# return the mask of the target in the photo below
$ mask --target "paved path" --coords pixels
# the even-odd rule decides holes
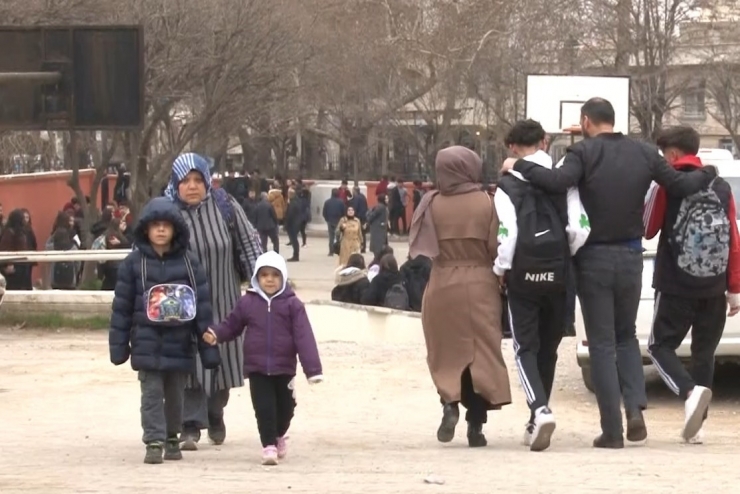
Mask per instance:
[[[518,444],[528,415],[507,342],[505,349],[516,403],[491,415],[486,430],[490,447],[476,450],[467,449],[462,425],[453,444],[440,446],[434,437],[440,409],[425,366],[425,349],[417,345],[365,345],[320,341],[327,382],[311,388],[299,378],[297,415],[290,433],[290,455],[280,466],[268,468],[259,465],[260,448],[247,390],[235,389],[226,414],[228,441],[219,447],[203,444],[200,451],[186,454],[184,461],[155,466],[144,465],[139,420],[139,394],[137,378],[128,366],[113,367],[109,361],[105,333],[46,332],[1,330],[0,335],[0,420],[6,432],[0,454],[0,493],[68,494],[72,493],[131,494],[271,493],[286,492],[320,494],[465,493],[653,493],[728,493],[737,490],[737,461],[740,426],[736,367],[723,376],[707,429],[708,443],[702,446],[683,446],[678,439],[683,407],[651,376],[650,409],[646,413],[650,435],[648,445],[617,451],[598,451],[589,446],[599,426],[593,397],[582,386],[571,339],[563,342],[553,401],[558,427],[551,450],[532,454]],[[325,294],[332,284],[326,274],[333,266],[332,260],[311,241],[303,262],[290,267],[302,298]],[[443,478],[445,485],[427,485],[422,481],[429,473]]]

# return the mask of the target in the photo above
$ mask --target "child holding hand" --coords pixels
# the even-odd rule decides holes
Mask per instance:
[[[321,363],[315,338],[304,305],[287,284],[287,266],[285,260],[275,252],[271,251],[263,254],[257,260],[250,288],[238,302],[231,314],[217,327],[204,335],[204,340],[210,344],[234,340],[244,332],[244,375],[249,378],[250,392],[262,445],[262,465],[275,465],[287,455],[286,435],[293,417],[296,404],[294,386],[298,356],[309,383],[314,384],[323,380]]]

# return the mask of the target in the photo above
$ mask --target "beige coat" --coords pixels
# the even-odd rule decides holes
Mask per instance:
[[[286,202],[281,190],[277,189],[271,189],[268,193],[268,200],[272,205],[277,217],[279,221],[283,220],[286,212],[287,206]]]
[[[355,253],[359,253],[361,249],[363,234],[360,221],[356,218],[351,219],[345,216],[340,221],[335,232],[340,239],[340,249],[338,262],[339,266],[346,266],[351,255]]]
[[[481,191],[455,195],[436,195],[430,206],[439,246],[439,255],[434,259],[430,279],[423,298],[422,321],[428,354],[427,360],[433,382],[445,403],[461,400],[461,375],[466,368],[470,367],[474,390],[489,402],[489,410],[511,403],[510,382],[501,349],[502,331],[502,306],[499,286],[492,269],[497,250],[498,218],[489,195]],[[487,232],[488,241],[469,238],[466,231]],[[465,222],[460,216],[464,210]]]

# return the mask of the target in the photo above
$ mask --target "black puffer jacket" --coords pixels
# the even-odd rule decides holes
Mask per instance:
[[[423,295],[431,274],[432,261],[428,257],[422,256],[417,256],[416,258],[408,260],[401,266],[400,271],[408,294],[410,309],[415,312],[421,312]]]
[[[110,323],[109,344],[111,361],[116,365],[124,364],[131,356],[131,366],[135,370],[195,372],[196,341],[205,368],[215,368],[221,363],[218,347],[205,344],[202,339],[212,320],[209,289],[205,272],[196,258],[188,253],[189,230],[177,207],[166,198],[160,197],[151,200],[143,210],[141,218],[134,231],[136,249],[124,259],[119,267]],[[145,294],[153,287],[162,284],[180,284],[194,287],[196,299],[194,320],[185,322],[158,322],[150,320],[145,305]],[[148,240],[146,230],[148,224],[153,221],[167,221],[174,225],[174,235],[170,251],[161,258],[153,249]],[[165,301],[173,301],[168,295]],[[164,310],[164,306],[154,310]],[[177,305],[180,310],[184,305]]]
[[[361,304],[363,293],[369,288],[370,283],[367,277],[367,271],[354,267],[344,268],[337,272],[335,281],[337,285],[332,289],[331,296],[332,300],[345,303],[356,304]]]
[[[403,279],[400,272],[384,271],[381,270],[372,280],[362,296],[361,305],[383,307],[388,290],[395,284],[403,283]]]

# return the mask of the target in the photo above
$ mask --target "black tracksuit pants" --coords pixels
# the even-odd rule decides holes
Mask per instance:
[[[726,319],[727,304],[724,294],[710,298],[698,299],[687,298],[656,292],[654,311],[654,320],[648,344],[648,350],[651,358],[662,379],[670,389],[684,400],[695,385],[711,388],[714,375],[714,355],[722,336]],[[676,351],[688,333],[691,328],[691,359],[690,372],[686,368],[677,356]]]
[[[534,420],[534,412],[539,408],[548,405],[553,386],[558,355],[557,351],[564,334],[566,315],[566,292],[547,294],[525,294],[508,290],[508,313],[520,381],[529,407],[531,411],[530,421]]]
[[[293,417],[296,404],[294,396],[294,382],[295,376],[289,375],[267,375],[259,373],[250,373],[248,376],[251,396],[261,442],[263,447],[277,445],[277,439],[284,436],[287,432]]]

